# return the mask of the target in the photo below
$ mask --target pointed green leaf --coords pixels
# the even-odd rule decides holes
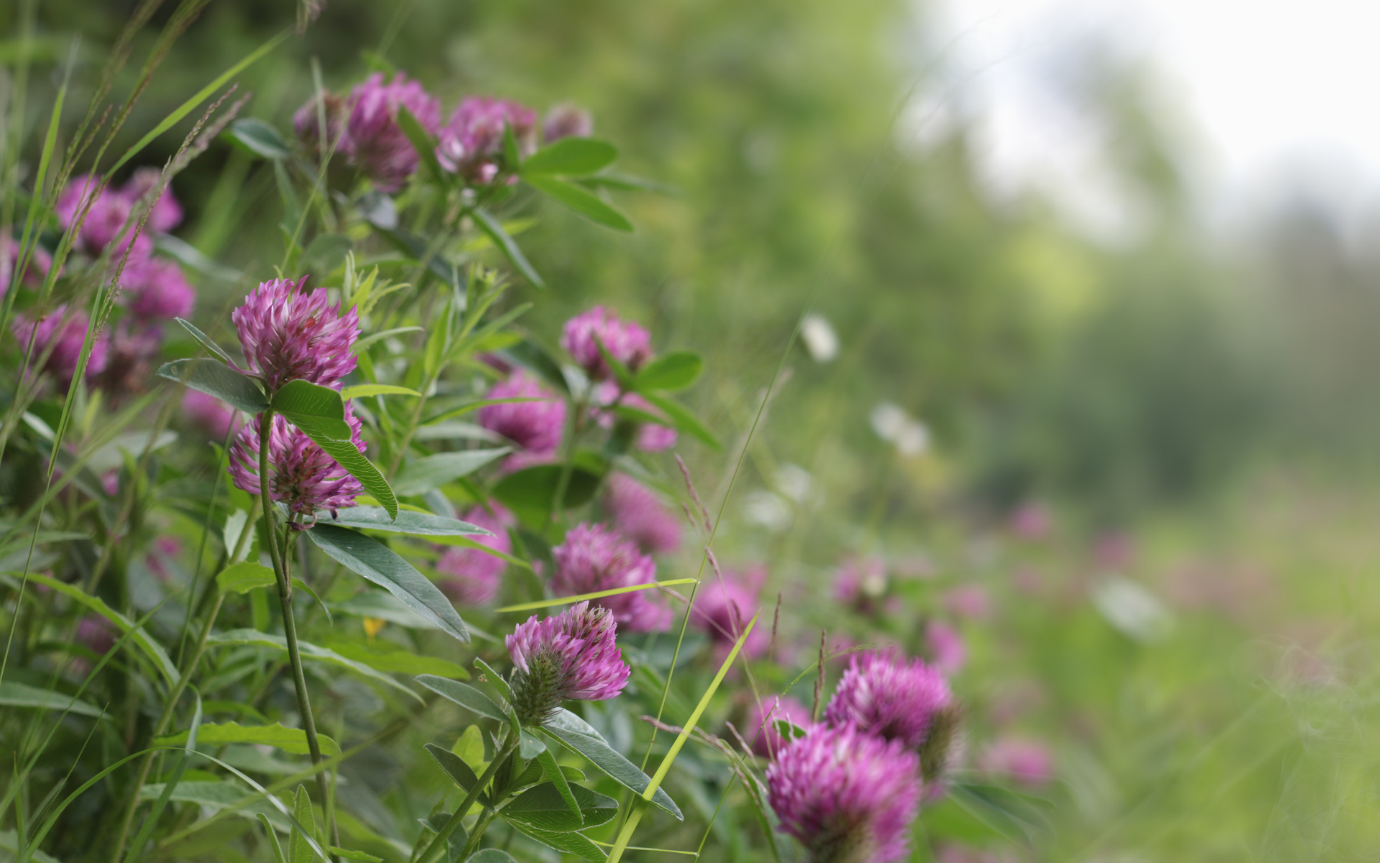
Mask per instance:
[[[578,856],[589,863],[602,863],[607,859],[607,855],[589,839],[579,832],[568,832],[564,833],[541,830],[518,821],[509,822],[512,827],[530,838],[557,851]]]
[[[251,379],[233,370],[219,360],[204,358],[171,361],[159,368],[157,375],[183,384],[191,388],[217,397],[238,409],[253,414],[259,413],[268,407],[268,401],[259,386]]]
[[[494,497],[515,514],[523,523],[533,527],[544,528],[549,518],[551,508],[561,481],[563,464],[545,464],[518,470],[506,476],[497,483],[493,490]],[[571,467],[562,504],[569,509],[581,506],[592,500],[598,489],[602,477],[581,467]]]
[[[5,681],[0,684],[0,705],[16,707],[26,707],[66,711],[75,714],[101,718],[104,712],[92,704],[58,692],[12,681]]]
[[[421,396],[419,392],[406,387],[380,384],[366,384],[343,388],[341,395],[346,399],[392,394],[414,396]]]
[[[425,674],[414,678],[418,683],[447,699],[479,715],[502,722],[509,721],[501,708],[479,690],[466,684],[433,675]]]
[[[316,830],[313,809],[310,797],[304,786],[299,785],[296,791],[293,808],[295,817],[304,832],[310,834],[310,838],[316,838]],[[314,853],[301,833],[294,831],[290,834],[288,854],[290,863],[311,863],[314,857]]]
[[[583,187],[548,176],[531,176],[523,175],[523,179],[529,185],[585,218],[598,224],[623,232],[633,232],[633,225],[623,214]]]
[[[556,761],[554,753],[550,748],[544,748],[537,756],[537,761],[540,765],[542,771],[564,801],[568,809],[578,814],[581,807],[572,790],[567,778]]]
[[[475,222],[480,228],[503,252],[516,269],[536,287],[545,289],[545,283],[525,257],[520,248],[514,240],[494,217],[482,208],[477,207],[472,212]]]
[[[649,389],[673,392],[684,389],[692,385],[701,373],[703,366],[702,358],[692,352],[681,351],[664,355],[651,361],[634,376],[633,385],[638,391]]]
[[[305,431],[309,431],[306,425],[311,425],[316,432],[337,440],[350,440],[353,432],[345,421],[344,403],[340,392],[305,380],[292,380],[281,387],[272,395],[271,408]]]
[[[317,523],[325,523],[355,529],[366,529],[426,536],[492,536],[490,532],[482,528],[460,520],[409,510],[398,511],[396,519],[390,519],[386,511],[377,507],[357,506],[339,510],[334,517],[322,515]]]
[[[268,160],[280,160],[291,157],[291,150],[286,140],[276,127],[262,120],[255,118],[240,118],[235,120],[223,136],[250,152]]]
[[[308,538],[330,557],[354,572],[387,590],[414,611],[464,643],[469,643],[469,635],[464,623],[449,600],[433,583],[390,549],[368,536],[324,522],[305,532]]]
[[[415,150],[430,179],[443,184],[445,176],[435,154],[436,144],[412,113],[405,106],[399,106],[397,114],[397,123]]]
[[[216,578],[217,585],[222,592],[230,593],[245,594],[254,589],[273,585],[277,582],[273,570],[254,561],[245,561],[226,568]]]
[[[200,744],[215,746],[234,744],[251,744],[271,746],[290,753],[302,755],[310,754],[305,731],[301,729],[287,728],[278,723],[262,726],[244,726],[237,723],[203,723],[198,730],[197,739]],[[153,746],[185,746],[189,737],[189,731],[183,731],[176,734],[155,739]],[[323,752],[333,756],[340,754],[340,748],[332,738],[317,734]]]
[[[386,674],[375,670],[367,665],[350,659],[331,650],[309,642],[298,641],[299,653],[304,660],[314,661],[347,669],[365,678],[382,684],[407,695],[415,700],[421,700],[415,692]],[[241,628],[211,635],[207,642],[213,645],[252,645],[274,649],[286,653],[287,645],[283,636],[251,629]]]
[[[189,332],[197,342],[217,356],[227,365],[233,364],[231,357],[216,343],[200,330],[188,321],[182,318],[175,318],[176,322]]]
[[[554,717],[543,726],[540,730],[589,760],[591,764],[626,788],[640,794],[650,785],[650,778],[610,746],[594,728],[574,714],[563,708],[558,708]],[[679,808],[663,790],[658,788],[651,802],[682,821],[683,816]]]
[[[710,431],[686,408],[667,396],[656,392],[642,392],[647,401],[664,413],[678,430],[691,434],[716,450],[721,450],[722,446]]]
[[[503,810],[504,817],[511,821],[518,821],[541,830],[556,832],[568,832],[607,823],[617,814],[618,804],[614,799],[577,785],[569,788],[579,808],[579,812],[572,812],[555,784],[548,782],[533,787],[519,795]]]
[[[544,174],[575,176],[592,174],[611,164],[618,157],[617,149],[607,142],[590,138],[567,137],[539,150],[522,163],[520,173],[524,176]]]
[[[396,516],[398,511],[397,499],[390,485],[376,466],[363,455],[351,440],[335,440],[315,434],[309,428],[301,428],[305,433],[349,473],[356,478],[370,495],[376,499],[391,516]]]
[[[426,743],[425,748],[458,787],[467,793],[478,784],[479,778],[465,761],[454,753],[434,743]],[[490,799],[486,791],[481,791],[478,800],[486,807],[490,806]]]
[[[506,852],[502,850],[494,848],[482,849],[469,857],[466,863],[516,863],[513,857]]]
[[[396,493],[403,496],[421,494],[468,475],[512,451],[510,447],[442,453],[411,460],[399,471],[394,483]]]

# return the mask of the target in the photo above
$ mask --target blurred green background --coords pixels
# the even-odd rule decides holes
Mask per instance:
[[[594,113],[597,134],[620,145],[622,169],[668,184],[676,193],[620,196],[638,231],[617,236],[553,209],[521,240],[551,288],[529,324],[550,339],[568,315],[602,301],[649,325],[662,349],[691,348],[706,356],[708,374],[690,400],[729,446],[727,455],[689,449],[686,460],[714,504],[803,311],[821,314],[839,335],[838,357],[818,363],[797,343],[752,445],[724,540],[735,555],[771,558],[775,585],[819,579],[844,550],[934,554],[1000,594],[1019,565],[1038,566],[1050,581],[1045,604],[1013,611],[971,637],[977,658],[967,688],[979,703],[1013,680],[1043,682],[1042,731],[1059,740],[1063,776],[1047,859],[1161,859],[1111,856],[1118,847],[1195,859],[1359,859],[1374,838],[1374,753],[1364,708],[1374,685],[1361,635],[1377,604],[1363,577],[1376,569],[1369,488],[1380,408],[1372,373],[1380,353],[1376,259],[1351,250],[1326,211],[1284,204],[1229,242],[1203,226],[1176,153],[1134,67],[1107,66],[1084,95],[1084,107],[1111,128],[1109,160],[1147,209],[1149,229],[1129,243],[1095,242],[1071,228],[1039,197],[994,202],[977,177],[968,127],[954,121],[919,147],[896,121],[917,89],[948,85],[918,9],[900,0],[719,2],[331,2],[316,23],[243,74],[239,86],[255,95],[244,113],[285,127],[311,90],[315,59],[329,88],[347,88],[372,68],[396,67],[421,80],[450,107],[464,94],[502,95],[540,108],[571,99]],[[189,210],[180,237],[248,277],[244,284],[203,283],[199,315],[211,315],[269,272],[281,251],[271,170],[219,144],[180,175],[173,189]],[[169,57],[114,145],[119,152],[195,90],[295,20],[290,3],[211,2]],[[105,54],[136,3],[46,0],[36,6],[42,63],[28,102],[31,131],[45,123],[61,60],[77,45],[71,117],[80,117]],[[1169,645],[1143,645],[1112,629],[1082,597],[1098,570],[1085,551],[1087,539],[1108,528],[1133,532],[1143,550],[1128,571],[1167,594],[1185,618]],[[1268,692],[1245,670],[1259,653],[1291,655],[1275,636],[1348,651],[1325,686]],[[1018,503],[1046,500],[1060,513],[1059,550],[992,560],[980,540]],[[868,422],[879,402],[893,402],[927,425],[931,444],[921,459],[895,459]],[[796,507],[790,526],[772,532],[741,503],[764,491]],[[1196,560],[1188,580],[1227,591],[1206,604],[1175,598],[1173,575]],[[1228,590],[1234,566],[1265,568],[1273,588]],[[182,128],[158,139],[147,160],[159,164],[181,142]],[[135,40],[142,58],[171,4]],[[0,32],[13,33],[19,4],[5,4]],[[828,618],[828,609],[804,609],[802,619]],[[129,89],[137,61],[115,90]]]

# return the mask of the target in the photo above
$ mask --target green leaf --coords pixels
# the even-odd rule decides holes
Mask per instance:
[[[490,684],[509,702],[513,701],[511,689],[507,681],[480,658],[476,658],[474,663],[481,673],[481,680]]]
[[[550,748],[544,748],[537,755],[536,759],[540,766],[543,773],[549,780],[563,800],[568,809],[578,814],[581,807],[557,761],[554,754]]]
[[[390,516],[397,516],[398,508],[396,497],[391,487],[378,468],[363,455],[351,440],[334,440],[313,434],[311,430],[304,428],[302,430],[343,468],[358,480],[369,494],[381,503]]]
[[[797,740],[805,736],[806,730],[786,719],[778,719],[773,721],[773,726],[777,734],[787,741]]]
[[[605,188],[623,191],[639,191],[670,196],[678,196],[682,194],[680,190],[673,186],[653,180],[619,172],[606,172],[598,175],[578,178],[577,183],[590,188]]]
[[[58,710],[93,717],[102,717],[103,711],[89,703],[58,692],[11,681],[0,682],[0,705]]]
[[[295,794],[293,810],[294,816],[304,831],[314,838],[316,834],[315,820],[311,800],[304,786],[299,785]],[[293,831],[290,836],[288,854],[289,863],[311,863],[314,856],[313,851],[299,832]]]
[[[686,408],[667,396],[656,392],[642,392],[648,402],[663,412],[677,429],[690,434],[717,450],[721,450],[722,446],[710,431]]]
[[[555,716],[539,729],[589,760],[591,764],[623,786],[640,795],[650,784],[650,778],[610,746],[594,728],[574,714],[563,708],[557,708]],[[651,802],[674,816],[679,820],[684,820],[680,809],[663,789],[658,788]]]
[[[190,781],[179,783],[170,796],[171,801],[197,804],[217,811],[238,807],[252,792],[230,781]],[[237,809],[236,814],[247,819],[262,815],[280,829],[289,829],[289,822],[267,801],[256,801]],[[150,800],[159,798],[165,790],[165,783],[150,783],[141,789],[140,799]]]
[[[335,440],[350,441],[353,432],[344,419],[344,404],[340,392],[305,380],[293,380],[279,388],[272,396],[271,407],[315,439],[319,435]]]
[[[577,185],[548,176],[531,176],[524,175],[523,179],[529,185],[589,220],[607,227],[624,232],[633,232],[633,225],[624,215],[591,192]]]
[[[384,641],[366,644],[348,638],[334,638],[322,645],[346,658],[366,665],[378,671],[410,674],[427,673],[447,677],[469,678],[469,672],[465,667],[445,659],[424,654]]]
[[[454,753],[434,743],[426,743],[425,748],[457,786],[467,793],[478,784],[479,778],[465,761]],[[487,807],[491,807],[490,798],[486,792],[481,791],[478,798],[480,803]]]
[[[401,496],[421,494],[468,475],[512,451],[510,447],[495,448],[442,453],[411,460],[400,470],[395,480],[395,492]]]
[[[520,172],[523,177],[545,174],[576,176],[592,174],[611,164],[618,157],[617,149],[607,142],[589,138],[567,137],[539,150],[522,163]]]
[[[197,740],[200,745],[219,746],[233,744],[251,744],[271,746],[293,754],[310,754],[305,731],[301,729],[287,728],[278,723],[264,726],[244,726],[237,723],[202,723],[197,734]],[[153,741],[154,746],[184,746],[189,738],[188,730],[177,734],[158,738]],[[340,754],[340,747],[331,737],[318,734],[318,740],[324,753],[332,756]]]
[[[238,409],[253,414],[260,413],[268,407],[268,401],[257,383],[250,378],[233,370],[218,360],[206,358],[197,358],[171,361],[159,368],[157,375],[183,384],[191,388],[217,397]]]
[[[303,252],[303,268],[319,273],[332,273],[343,264],[347,255],[353,250],[353,245],[349,237],[342,234],[327,233],[316,236]]]
[[[465,762],[476,775],[482,773],[487,766],[488,760],[486,756],[484,736],[479,726],[475,724],[467,727],[450,750]]]
[[[346,849],[334,846],[330,846],[329,850],[339,857],[345,859],[363,861],[363,863],[383,863],[384,858],[363,851]]]
[[[254,589],[273,585],[277,582],[273,570],[254,561],[245,561],[228,567],[216,576],[217,585],[222,592],[244,594]]]
[[[504,358],[531,371],[559,392],[569,394],[569,385],[558,361],[543,347],[531,339],[528,338],[497,353]]]
[[[407,387],[378,384],[366,384],[345,388],[341,393],[342,397],[348,399],[390,394],[405,395],[419,397],[420,393]]]
[[[482,849],[469,857],[466,863],[516,863],[515,859],[505,851],[494,848]]]
[[[342,602],[333,603],[332,607],[335,612],[358,616],[376,618],[408,628],[440,629],[438,625],[422,617],[391,594],[383,591],[366,590]]]
[[[704,361],[697,355],[687,350],[668,354],[651,361],[636,374],[633,381],[634,388],[640,391],[647,389],[663,390],[672,392],[684,389],[692,385],[701,373]]]
[[[517,270],[534,285],[539,288],[546,288],[544,281],[527,260],[518,245],[497,220],[483,208],[476,207],[472,212],[475,222],[480,228],[500,249]]]
[[[182,318],[175,318],[176,322],[189,332],[197,342],[217,356],[227,365],[234,364],[228,353],[200,330],[188,321]]]
[[[445,176],[435,154],[436,144],[412,113],[405,106],[399,106],[396,119],[399,127],[412,145],[431,180],[444,184]]]
[[[286,140],[275,126],[256,118],[240,118],[235,120],[223,136],[250,152],[269,160],[281,160],[291,157],[291,150]]]
[[[510,822],[512,827],[532,839],[557,851],[578,856],[589,863],[603,863],[608,856],[596,845],[581,833],[575,832],[564,833],[539,830],[521,822]]]
[[[80,588],[37,573],[30,573],[27,578],[30,583],[43,585],[80,603],[108,620],[124,633],[134,630],[133,624],[122,614],[112,609],[102,599],[88,595]],[[140,629],[133,632],[131,639],[149,659],[169,684],[175,683],[179,675],[176,667],[164,648],[144,631]]]
[[[572,812],[555,784],[547,781],[520,794],[503,811],[503,816],[512,821],[519,821],[535,828],[555,832],[568,832],[607,823],[617,814],[618,804],[614,799],[577,785],[569,787],[580,812]]]
[[[282,848],[277,836],[277,832],[266,814],[262,813],[257,813],[257,817],[264,829],[268,837],[270,848],[274,855],[274,860],[278,863],[288,863],[287,858]]]
[[[549,521],[552,504],[556,496],[564,466],[560,464],[545,464],[527,468],[511,473],[499,481],[493,489],[493,496],[507,507],[526,525],[541,528]],[[572,465],[562,504],[568,509],[579,507],[591,501],[597,492],[601,479],[600,475],[578,466]]]
[[[467,684],[423,673],[415,678],[418,683],[447,699],[482,716],[502,722],[508,722],[508,718],[501,708],[479,690]]]
[[[469,635],[464,623],[451,603],[434,584],[398,555],[374,539],[345,528],[321,522],[306,532],[308,538],[330,557],[354,572],[387,590],[414,611],[464,643],[469,643]]]
[[[298,641],[299,651],[303,659],[328,664],[347,669],[365,678],[387,686],[420,701],[420,697],[410,689],[386,674],[375,670],[367,665],[350,659],[331,650],[309,642]],[[207,643],[218,645],[253,645],[277,650],[286,653],[287,645],[284,636],[244,628],[211,635]]]

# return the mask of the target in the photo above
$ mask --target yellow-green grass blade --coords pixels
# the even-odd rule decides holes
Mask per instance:
[[[654,588],[674,586],[695,583],[695,578],[683,578],[628,586],[567,597],[559,597],[502,607],[494,610],[498,613],[512,613],[570,604]]]

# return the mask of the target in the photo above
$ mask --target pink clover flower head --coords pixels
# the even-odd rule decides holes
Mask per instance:
[[[339,304],[330,304],[326,289],[303,291],[307,275],[298,280],[278,279],[263,282],[247,296],[243,304],[231,313],[250,372],[262,376],[272,392],[291,380],[301,379],[324,386],[334,387],[356,367],[357,360],[351,349],[359,334],[358,309],[352,308],[341,316]]]
[[[758,594],[761,579],[744,578],[735,573],[725,572],[723,576],[701,586],[695,596],[692,620],[713,642],[718,654],[725,657],[741,636],[747,625],[760,609]],[[769,644],[769,635],[760,620],[748,635],[740,652],[743,657],[751,660],[764,654]]]
[[[644,421],[638,425],[635,446],[644,452],[660,452],[674,447],[678,440],[678,433],[673,427]],[[604,408],[616,404],[657,416],[659,412],[643,397],[635,393],[624,394],[619,398],[620,392],[616,384],[611,381],[604,381],[595,388],[595,401]],[[596,408],[591,413],[602,428],[613,429],[620,417],[612,410]]]
[[[783,748],[765,772],[769,801],[780,822],[780,829],[802,842],[811,863],[890,863],[906,858],[911,824],[917,813],[922,785],[918,769],[918,756],[898,741],[888,741],[847,725],[835,728],[819,726]]]
[[[569,137],[590,137],[593,133],[593,120],[591,114],[572,102],[563,102],[550,107],[543,121],[542,130],[543,141],[547,144]]]
[[[484,97],[466,97],[457,107],[440,135],[436,153],[437,159],[443,169],[461,176],[472,184],[485,185],[493,181],[500,169],[499,162],[503,154],[505,129],[511,128],[521,156],[531,155],[536,150],[536,115],[534,111],[514,101]]]
[[[631,669],[623,660],[615,639],[617,626],[612,614],[606,609],[581,602],[556,615],[540,620],[534,615],[505,638],[505,643],[516,668],[512,676],[513,704],[523,724],[542,723],[549,719],[561,702],[568,700],[602,701],[617,697],[626,685]]]
[[[775,723],[784,720],[809,731],[813,724],[810,710],[794,698],[787,696],[774,696],[753,707],[745,731],[755,754],[772,760],[789,742],[776,730]]]
[[[196,426],[210,433],[213,437],[223,440],[237,423],[237,416],[235,410],[216,397],[206,393],[188,388],[185,392],[182,403],[183,414]]]
[[[570,596],[655,582],[656,566],[651,558],[639,552],[636,546],[604,525],[581,523],[568,532],[563,543],[552,550],[556,570],[551,587],[557,596]],[[644,632],[663,631],[670,626],[672,611],[650,598],[648,588],[598,599],[595,604],[608,610],[616,621],[630,630]]]
[[[548,389],[526,371],[519,370],[503,381],[494,384],[486,394],[485,399],[527,398],[541,400],[487,405],[478,410],[480,425],[511,440],[527,451],[539,454],[554,453],[562,440],[566,419],[566,406],[565,401]]]
[[[33,340],[33,356],[37,358],[50,351],[43,369],[53,374],[65,385],[70,384],[76,372],[83,344],[90,325],[85,312],[77,312],[64,322],[67,306],[59,305],[46,317],[34,323],[27,315],[17,315],[12,326],[14,334],[22,349],[27,349],[31,336]],[[93,378],[105,370],[111,342],[107,333],[102,332],[96,338],[89,356],[86,371],[87,378]]]
[[[418,166],[420,157],[397,122],[400,108],[406,108],[429,135],[436,135],[440,121],[440,101],[425,91],[419,82],[407,79],[401,72],[386,82],[383,73],[375,73],[353,89],[350,99],[350,111],[346,135],[342,146],[350,162],[360,168],[380,191],[390,194],[399,191]]]
[[[1039,742],[1013,737],[1006,737],[995,742],[978,758],[978,768],[984,772],[1009,778],[1022,785],[1029,787],[1038,787],[1048,784],[1053,777],[1054,769],[1053,759],[1048,748]]]
[[[436,563],[436,569],[442,575],[437,586],[453,601],[469,606],[482,606],[493,602],[500,586],[500,577],[508,563],[502,559],[471,547],[447,547]],[[494,502],[492,515],[481,506],[475,506],[461,516],[461,520],[490,531],[493,536],[472,536],[473,540],[499,552],[511,554],[512,546],[507,527],[515,522],[511,513]]]
[[[334,515],[338,510],[356,505],[355,498],[364,492],[362,485],[304,433],[275,413],[269,439],[269,466],[272,473],[270,492],[272,499],[286,505],[291,513],[313,519],[318,510],[328,510]],[[259,445],[261,418],[257,416],[239,431],[231,445],[228,470],[236,487],[252,495],[261,494],[259,467]],[[367,446],[361,437],[362,421],[354,416],[351,403],[345,402],[345,419],[352,431],[352,442],[362,454]]]
[[[679,519],[659,501],[651,491],[624,474],[614,473],[609,478],[604,499],[604,508],[617,531],[635,542],[645,551],[651,554],[667,554],[675,551],[681,543],[681,525]]]
[[[926,628],[925,636],[926,646],[935,666],[947,674],[955,673],[966,664],[967,648],[962,636],[952,627],[941,621],[930,621]]]
[[[170,187],[166,187],[154,202],[148,216],[146,227],[159,233],[168,233],[182,222],[184,215],[183,208],[173,195]],[[151,167],[144,167],[135,171],[121,191],[132,205],[137,204],[158,185],[161,175],[161,170]]]
[[[649,332],[636,322],[622,321],[604,306],[597,306],[568,320],[564,326],[560,344],[595,382],[610,379],[613,374],[598,348],[601,343],[608,354],[625,365],[632,371],[636,371],[652,357]]]
[[[318,112],[318,105],[322,106],[325,119],[326,140],[324,149],[344,149],[343,136],[351,114],[351,106],[343,97],[326,91],[319,98],[315,94],[295,112],[293,119],[294,133],[312,155],[319,155],[323,149],[321,138],[321,116]]]
[[[128,263],[121,278],[122,292],[133,315],[145,320],[166,320],[179,317],[189,317],[195,304],[195,292],[176,263],[151,257]]]
[[[975,619],[981,619],[987,617],[990,612],[990,601],[987,591],[978,584],[964,584],[949,590],[944,596],[943,601],[946,608],[950,613],[960,618]]]
[[[891,740],[897,740],[909,747],[918,749],[926,742],[936,715],[954,702],[946,679],[940,670],[918,659],[908,660],[894,652],[866,651],[853,657],[824,713],[824,723],[833,726],[852,724],[864,732]]]
[[[19,262],[20,246],[19,242],[5,235],[0,235],[0,298],[6,294],[14,277],[15,269]],[[31,288],[40,286],[51,268],[51,255],[40,246],[34,245],[30,253],[21,282],[23,286]]]

